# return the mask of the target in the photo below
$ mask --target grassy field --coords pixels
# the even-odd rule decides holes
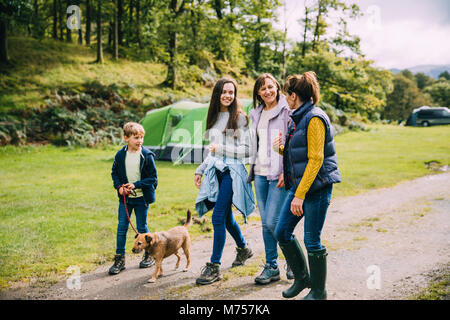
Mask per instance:
[[[47,282],[55,281],[71,265],[78,265],[83,273],[101,264],[109,263],[114,254],[118,199],[112,186],[110,174],[113,158],[118,146],[92,149],[74,149],[45,146],[8,147],[0,148],[0,175],[3,186],[0,191],[0,288],[8,287],[15,281],[38,279]],[[339,163],[344,181],[336,186],[334,196],[339,197],[352,195],[376,188],[394,185],[398,182],[433,173],[423,164],[434,159],[444,165],[450,164],[450,126],[425,128],[407,128],[395,126],[372,126],[370,132],[349,132],[336,137]],[[193,209],[197,191],[193,183],[193,175],[196,165],[185,165],[175,166],[167,162],[157,162],[159,181],[157,192],[157,202],[151,206],[149,216],[149,227],[151,231],[166,229],[178,224],[178,217],[184,217],[187,209]],[[194,238],[203,233],[198,225],[194,225],[192,232]],[[133,233],[130,227],[127,253],[131,248]]]

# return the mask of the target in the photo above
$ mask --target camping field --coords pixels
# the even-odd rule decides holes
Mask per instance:
[[[15,282],[35,280],[45,283],[55,282],[72,265],[80,266],[83,273],[102,264],[109,264],[114,254],[117,204],[117,197],[111,183],[110,172],[114,155],[119,146],[112,146],[100,148],[62,148],[47,146],[0,147],[0,176],[3,184],[0,193],[0,288],[11,287]],[[372,125],[369,132],[347,132],[336,137],[339,164],[344,181],[334,188],[334,197],[342,197],[363,192],[371,189],[395,185],[399,182],[438,172],[427,168],[426,163],[434,160],[436,167],[450,165],[450,126],[420,128],[380,125]],[[157,193],[157,202],[151,206],[149,213],[149,227],[151,231],[167,229],[179,223],[178,218],[184,217],[187,209],[193,210],[197,190],[192,182],[196,164],[173,165],[169,162],[157,161],[159,182]],[[197,224],[191,229],[194,240],[204,233]],[[130,252],[133,234],[131,229],[126,252]]]

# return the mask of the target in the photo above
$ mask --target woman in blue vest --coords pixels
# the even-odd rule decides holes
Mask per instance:
[[[311,290],[304,299],[326,299],[327,295],[325,288],[326,274],[326,249],[321,243],[321,233],[332,194],[333,184],[342,181],[338,168],[336,152],[331,123],[329,118],[325,112],[317,106],[320,99],[320,88],[315,73],[310,71],[303,74],[288,77],[283,87],[289,107],[293,110],[290,123],[284,145],[281,144],[282,136],[277,137],[273,144],[273,148],[283,155],[285,186],[289,191],[281,210],[280,219],[275,231],[275,235],[286,259],[294,274],[294,282],[292,286],[283,292],[283,297],[290,298],[299,294],[304,289],[310,286]],[[308,255],[309,273],[307,264],[300,245],[293,233],[296,226],[304,216],[304,242]]]

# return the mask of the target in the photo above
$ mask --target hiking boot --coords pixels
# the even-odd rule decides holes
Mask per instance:
[[[274,268],[269,264],[265,264],[264,268],[260,275],[259,276],[255,278],[255,283],[260,284],[267,284],[273,281],[279,281],[280,279],[280,274],[279,269],[278,267]]]
[[[110,275],[115,275],[119,273],[123,270],[125,269],[125,255],[117,254],[114,257],[114,262],[113,266],[110,267],[109,272]]]
[[[143,260],[140,262],[139,267],[140,268],[148,268],[154,265],[155,264],[155,260],[147,253],[149,252],[145,252],[144,257],[143,255]]]
[[[291,280],[295,278],[294,275],[294,274],[288,263],[286,263],[286,275],[287,279]]]
[[[196,284],[203,285],[210,284],[221,279],[221,278],[219,270],[220,265],[208,262],[207,261],[206,266],[205,266],[201,269],[201,273],[200,277],[196,279]]]
[[[232,262],[232,267],[240,266],[244,265],[245,261],[253,256],[253,253],[251,249],[247,246],[243,248],[236,247],[237,254],[236,257],[233,263]]]
[[[311,283],[311,291],[302,300],[327,300],[327,293],[325,287],[326,278],[327,270],[327,262],[326,258],[327,254],[326,249],[321,250],[308,252],[308,259],[310,271]]]

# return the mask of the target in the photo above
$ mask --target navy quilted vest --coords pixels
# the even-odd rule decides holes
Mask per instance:
[[[324,123],[326,132],[325,134],[324,161],[316,177],[307,194],[307,195],[315,192],[330,184],[341,182],[341,176],[338,167],[333,130],[330,119],[322,109],[315,107],[311,100],[300,107],[291,114],[291,117],[296,126],[294,132],[286,138],[285,154],[288,154],[283,157],[284,165],[284,171],[285,181],[286,189],[293,187],[297,188],[302,178],[308,162],[307,131],[310,120],[314,117],[320,118]]]

